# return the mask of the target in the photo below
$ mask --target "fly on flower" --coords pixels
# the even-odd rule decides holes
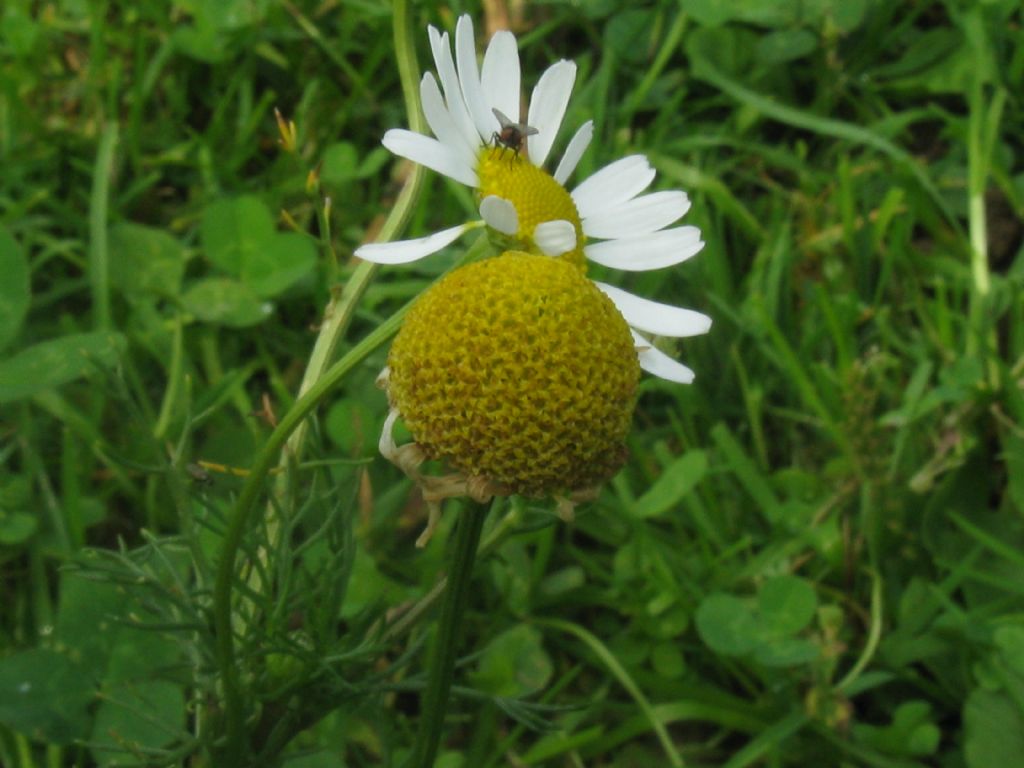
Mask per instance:
[[[538,129],[523,123],[514,122],[497,108],[492,108],[493,113],[499,122],[501,129],[493,133],[492,138],[494,145],[513,150],[517,156],[525,143],[527,137],[539,133]]]

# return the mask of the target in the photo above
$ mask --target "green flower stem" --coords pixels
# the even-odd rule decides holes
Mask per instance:
[[[449,577],[443,576],[435,584],[432,589],[392,623],[388,625],[380,636],[384,643],[390,642],[404,634],[416,624],[446,593]],[[486,558],[499,546],[522,520],[522,511],[518,508],[513,506],[489,532],[487,537],[480,546],[477,553],[478,560]],[[374,627],[367,636],[376,637],[379,627]]]
[[[452,680],[458,640],[469,591],[469,586],[485,517],[489,508],[485,505],[468,500],[466,509],[461,513],[456,533],[455,547],[438,628],[438,633],[429,668],[427,685],[421,698],[420,722],[409,768],[432,768],[440,741]]]
[[[244,721],[241,691],[234,649],[234,627],[231,608],[231,594],[234,583],[234,565],[241,542],[256,503],[275,459],[290,437],[325,396],[358,364],[397,333],[413,299],[367,336],[332,366],[302,395],[284,416],[269,437],[257,456],[229,518],[220,556],[213,594],[213,614],[217,646],[217,658],[223,681],[224,713],[227,734],[223,755],[227,766],[236,764],[230,756],[241,754]],[[488,238],[481,235],[453,268],[480,256],[490,248]],[[434,599],[440,596],[445,587],[441,584]],[[496,546],[497,540],[492,537],[491,542]],[[508,518],[510,527],[514,518]]]
[[[244,710],[234,647],[231,594],[235,578],[235,561],[244,534],[271,467],[288,438],[319,403],[352,369],[397,332],[409,305],[406,305],[362,340],[323,374],[283,417],[259,452],[229,517],[220,556],[213,595],[213,615],[217,646],[217,658],[223,682],[224,712],[226,727],[226,741],[222,751],[223,765],[235,765],[243,755]]]
[[[235,653],[232,602],[237,554],[255,506],[275,459],[279,461],[286,474],[300,456],[308,429],[305,419],[329,391],[362,360],[397,332],[408,305],[370,334],[333,365],[329,363],[349,326],[357,304],[375,274],[376,265],[361,262],[356,268],[337,300],[329,302],[325,312],[325,319],[310,357],[295,404],[284,416],[258,454],[228,520],[213,591],[213,612],[218,666],[222,677],[225,737],[217,748],[224,765],[239,765],[245,756],[245,708]],[[393,7],[393,31],[397,63],[411,130],[423,132],[425,127],[418,96],[419,73],[407,0],[395,0]],[[380,242],[390,241],[406,226],[422,186],[424,168],[414,165],[400,195],[376,239]],[[287,487],[287,479],[283,477],[281,488]]]

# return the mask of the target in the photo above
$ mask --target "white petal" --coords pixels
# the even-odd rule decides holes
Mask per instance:
[[[541,250],[545,254],[549,256],[559,256],[574,249],[577,243],[576,229],[571,222],[564,220],[552,220],[536,225],[533,235],[534,242]]]
[[[632,238],[625,238],[587,244],[584,249],[585,256],[592,261],[607,267],[628,271],[646,271],[674,265],[682,262],[697,254],[704,246],[699,228],[692,226],[683,226]]]
[[[482,93],[488,105],[499,110],[516,122],[520,120],[520,63],[515,35],[507,31],[497,31],[490,40],[483,61],[481,75]]]
[[[458,80],[466,106],[482,141],[487,141],[498,127],[497,121],[491,112],[482,90],[477,62],[474,32],[472,21],[468,15],[462,15],[457,22],[455,40],[455,54],[458,71]]]
[[[436,28],[429,26],[428,34],[437,72],[443,89],[448,110],[467,144],[473,147],[479,147],[481,143],[477,130],[464,101],[451,51],[448,33],[441,34]]]
[[[648,187],[655,177],[655,172],[644,155],[633,155],[619,160],[596,172],[583,182],[571,193],[581,217],[591,216],[630,200]]]
[[[382,141],[383,145],[395,154],[404,157],[472,187],[477,187],[479,182],[476,172],[458,152],[430,137],[403,129],[390,129],[385,134]]]
[[[691,369],[653,347],[650,342],[635,332],[632,333],[637,346],[639,363],[642,369],[661,378],[678,383],[689,384],[694,380],[695,374]]]
[[[391,408],[385,420],[379,440],[378,446],[380,454],[390,461],[395,462],[398,454],[397,445],[393,435],[394,426],[399,416],[398,409]]]
[[[375,243],[362,245],[354,252],[357,257],[374,263],[394,265],[414,262],[439,251],[456,240],[466,231],[479,226],[479,222],[472,222],[447,229],[422,238],[384,243]]]
[[[439,87],[433,75],[428,72],[423,75],[420,88],[423,111],[431,130],[440,142],[454,150],[471,167],[476,163],[476,145],[469,145],[464,136],[457,126],[451,114],[445,104]]]
[[[583,154],[589,145],[593,135],[593,120],[588,120],[579,128],[569,143],[555,171],[554,178],[558,183],[563,185],[576,168]]]
[[[479,207],[481,216],[488,226],[506,235],[515,235],[519,229],[517,209],[511,202],[495,195],[489,195],[482,200]]]
[[[674,190],[653,193],[641,196],[620,204],[613,209],[606,209],[596,216],[592,215],[583,219],[583,230],[588,237],[607,238],[634,237],[659,231],[681,218],[690,209],[690,202],[685,192]]]
[[[546,160],[562,123],[575,80],[576,66],[574,62],[562,60],[549,67],[543,74],[533,90],[530,101],[527,124],[537,129],[538,133],[527,138],[527,143],[530,162],[541,167]]]
[[[699,312],[642,298],[613,286],[594,281],[595,285],[611,299],[631,327],[661,336],[684,337],[700,335],[708,332],[712,323],[711,318]]]

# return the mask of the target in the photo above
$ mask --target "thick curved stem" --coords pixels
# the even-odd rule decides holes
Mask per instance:
[[[219,752],[224,765],[236,765],[244,754],[244,715],[241,689],[234,645],[231,596],[235,578],[235,562],[244,534],[248,527],[256,502],[262,493],[267,476],[281,448],[293,432],[319,403],[323,397],[359,363],[397,332],[407,307],[395,314],[366,337],[328,370],[321,379],[306,392],[284,416],[259,452],[230,515],[222,545],[213,594],[213,612],[217,657],[223,688],[226,740]]]
[[[427,684],[421,699],[420,722],[409,768],[432,768],[440,741],[452,680],[463,616],[467,602],[470,583],[482,529],[488,506],[467,500],[467,507],[460,515],[456,534],[455,549],[448,579],[434,650],[431,658]]]
[[[305,419],[325,394],[360,361],[398,330],[404,310],[368,336],[339,361],[328,368],[329,361],[352,316],[356,303],[375,273],[375,265],[361,264],[350,279],[314,348],[298,400],[283,418],[260,451],[230,517],[221,550],[213,596],[213,620],[216,638],[216,654],[221,678],[225,738],[216,748],[225,766],[239,765],[245,756],[245,719],[242,692],[235,651],[232,600],[237,553],[268,474],[286,441],[294,434],[293,450],[299,454],[305,431],[302,427]],[[418,101],[418,69],[406,0],[395,0],[393,22],[396,56],[411,127],[422,131],[423,121]],[[423,167],[415,166],[380,233],[378,241],[387,241],[397,236],[407,223],[422,186]]]

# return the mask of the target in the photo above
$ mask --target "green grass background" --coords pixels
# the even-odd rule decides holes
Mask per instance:
[[[627,153],[645,152],[659,171],[655,187],[687,189],[708,247],[694,260],[664,272],[604,276],[641,295],[706,311],[716,321],[709,336],[688,340],[676,351],[698,374],[689,388],[645,377],[626,468],[566,526],[545,506],[513,500],[490,514],[491,547],[477,565],[441,766],[839,766],[1001,768],[1024,764],[1024,124],[1024,16],[1014,0],[550,2],[418,4],[411,9],[420,68],[430,65],[426,23],[452,30],[459,12],[518,32],[527,88],[553,59],[574,58],[580,69],[561,144],[582,120],[595,119],[596,136],[575,180]],[[355,272],[351,251],[382,224],[408,171],[379,145],[385,128],[408,125],[394,55],[387,2],[6,0],[0,13],[0,758],[2,766],[215,765],[224,672],[215,653],[211,594],[226,520],[259,449],[294,401],[327,305]],[[375,453],[386,398],[373,384],[387,345],[365,358],[317,410],[303,456],[259,503],[263,519],[284,519],[281,542],[266,522],[247,529],[236,587],[236,646],[248,741],[259,766],[399,765],[412,740],[433,614],[424,600],[443,572],[456,503],[426,551],[413,548],[424,516],[417,491]],[[415,266],[380,269],[359,303],[341,351],[347,351],[455,262],[457,248]],[[428,173],[406,234],[425,234],[473,215],[471,192]],[[294,152],[280,146],[274,107],[297,126]],[[395,632],[380,634],[381,621],[413,605]]]

